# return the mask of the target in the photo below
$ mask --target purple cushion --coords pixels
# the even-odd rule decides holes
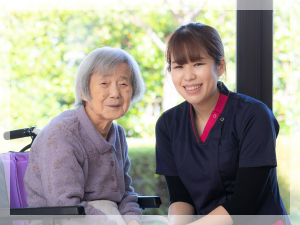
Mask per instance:
[[[28,161],[29,152],[25,152],[27,153],[9,153],[1,154],[0,156],[4,166],[5,173],[8,193],[8,196],[10,196],[10,208],[15,208],[28,207],[27,200],[26,202],[27,194],[24,185],[23,181]],[[8,182],[10,184],[10,188],[8,184]]]
[[[24,184],[24,181],[23,181],[27,165],[28,165],[28,162],[29,152],[25,152],[27,153],[11,153],[14,157],[16,164],[16,173],[19,190],[19,195],[20,207],[28,207],[27,200],[26,202],[27,196],[27,195]],[[12,205],[11,208],[13,208]],[[11,157],[12,159],[12,156]]]

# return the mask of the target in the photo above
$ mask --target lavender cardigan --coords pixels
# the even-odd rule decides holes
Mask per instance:
[[[108,142],[104,140],[94,127],[87,115],[83,106],[81,106],[75,110],[68,110],[53,118],[38,135],[34,142],[30,152],[28,166],[25,174],[24,183],[28,195],[27,199],[28,205],[32,207],[47,206],[63,206],[84,205],[87,215],[103,215],[104,213],[87,204],[88,201],[99,200],[108,200],[116,202],[118,204],[121,215],[136,215],[132,217],[127,216],[123,219],[127,222],[132,219],[140,220],[141,212],[137,203],[137,195],[131,186],[131,179],[128,173],[130,166],[127,144],[124,131],[122,127],[113,123],[108,135]]]

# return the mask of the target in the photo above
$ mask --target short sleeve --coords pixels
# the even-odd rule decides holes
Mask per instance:
[[[243,117],[244,118],[242,123],[241,130],[242,134],[240,140],[240,152],[239,167],[248,167],[271,166],[277,166],[275,149],[276,147],[276,140],[279,130],[279,125],[276,119],[273,114],[265,104],[258,102],[260,103],[252,103],[251,105]]]
[[[174,156],[172,150],[170,138],[169,133],[164,120],[164,114],[162,114],[160,118],[158,120],[156,124],[156,173],[158,174],[172,176],[178,176],[176,165],[174,160]]]

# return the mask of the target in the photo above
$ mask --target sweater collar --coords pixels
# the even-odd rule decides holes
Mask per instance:
[[[81,106],[77,108],[75,112],[81,125],[89,137],[91,141],[95,146],[98,151],[102,154],[109,150],[114,149],[115,151],[116,135],[116,126],[113,122],[112,124],[108,134],[108,141],[105,140],[102,136],[96,129],[94,126],[86,113],[85,109],[83,105],[81,105]]]

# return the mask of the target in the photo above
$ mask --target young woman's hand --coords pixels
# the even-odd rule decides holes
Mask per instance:
[[[189,224],[187,225],[207,225],[205,224],[214,225],[232,225],[233,223],[233,221],[231,217],[228,212],[227,212],[223,206],[218,206],[217,208],[212,211],[206,216],[205,216],[200,219]]]

